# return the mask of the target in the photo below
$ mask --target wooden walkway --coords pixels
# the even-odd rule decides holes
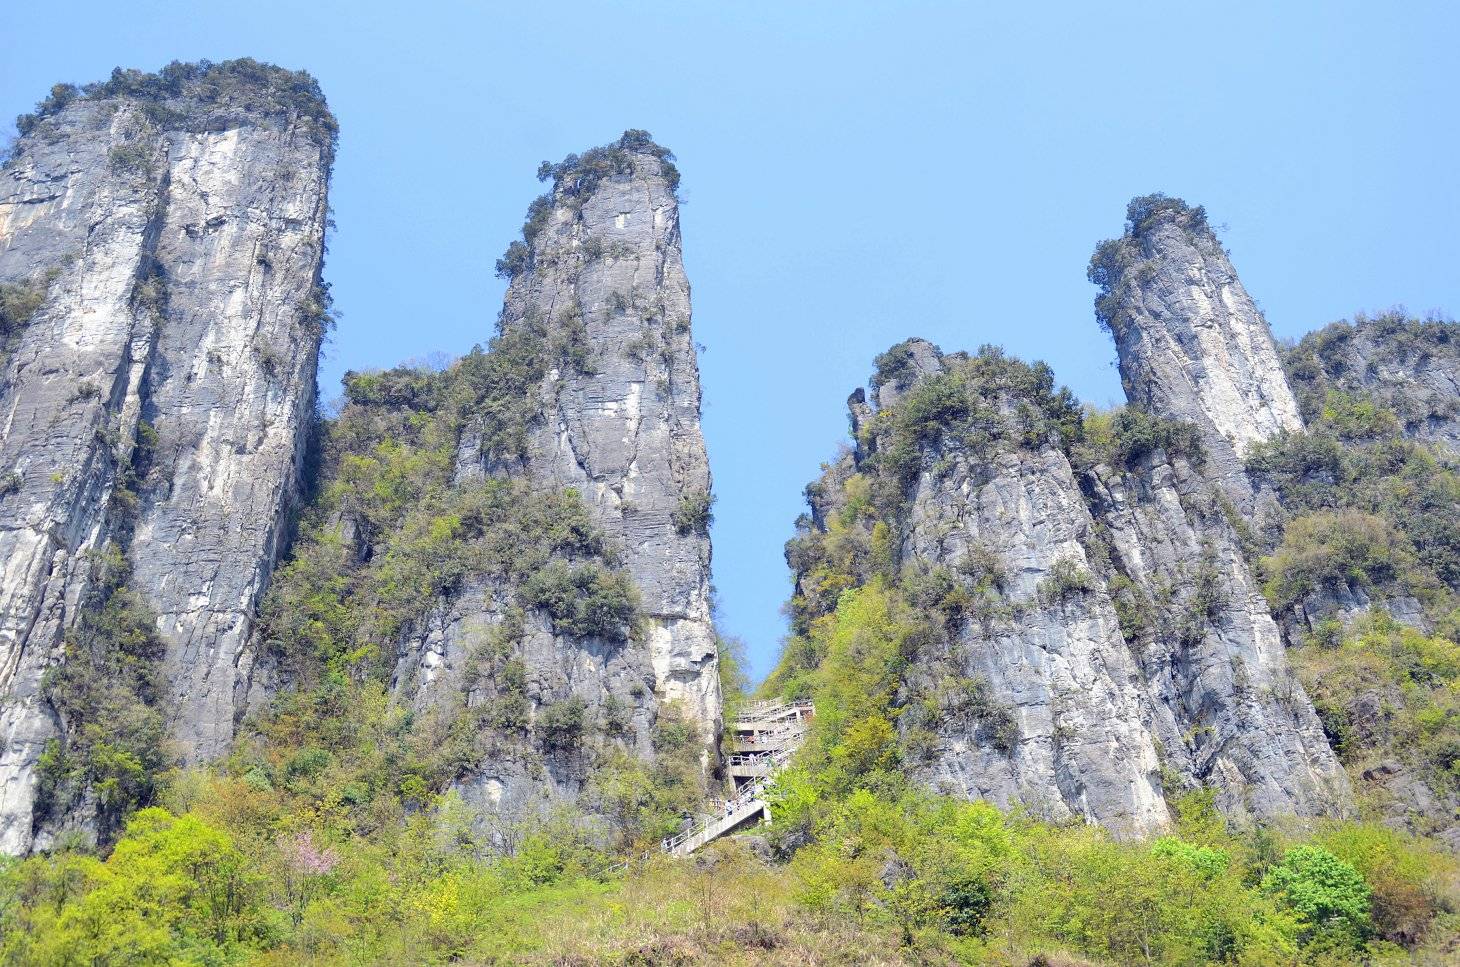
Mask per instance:
[[[733,750],[727,760],[727,768],[735,787],[733,798],[716,804],[713,810],[681,833],[662,842],[661,848],[672,855],[685,856],[758,818],[770,822],[770,811],[763,795],[777,773],[786,765],[804,740],[814,709],[810,702],[755,702],[741,708],[735,721]]]

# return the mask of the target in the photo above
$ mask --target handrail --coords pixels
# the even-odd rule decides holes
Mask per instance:
[[[758,721],[771,720],[793,714],[798,714],[802,712],[814,712],[814,706],[809,702],[797,702],[793,703],[754,703],[737,711],[737,721]]]
[[[796,740],[804,737],[807,730],[805,727],[794,727],[772,731],[761,732],[748,736],[737,736],[734,741],[738,743],[756,745],[767,745],[778,742]]]
[[[605,868],[603,874],[625,871],[634,863],[646,861],[658,853],[674,853],[681,846],[697,837],[706,836],[717,826],[743,812],[751,816],[756,809],[766,809],[762,796],[773,783],[774,773],[789,762],[807,731],[807,724],[799,717],[787,727],[772,731],[765,731],[737,741],[750,744],[789,743],[762,750],[732,753],[727,758],[728,765],[769,764],[774,772],[753,778],[738,790],[732,798],[718,803],[713,813],[702,816],[688,827],[660,841],[659,850],[650,850]],[[736,724],[745,722],[744,710],[758,713],[754,721],[771,721],[792,713],[809,712],[814,715],[814,707],[810,701],[790,702],[760,701],[745,706]],[[742,817],[728,828],[733,828],[743,821]],[[753,725],[745,731],[756,730]]]
[[[744,786],[735,797],[724,802],[720,811],[714,816],[704,819],[693,827],[661,841],[661,847],[663,851],[672,853],[676,847],[688,840],[707,831],[712,827],[735,813],[744,809],[760,798],[760,794],[770,785],[770,777],[762,777]]]
[[[781,748],[772,750],[740,753],[733,753],[727,756],[727,765],[752,765],[767,762],[774,764],[780,764],[785,761],[789,760],[791,753],[795,750],[788,748]]]

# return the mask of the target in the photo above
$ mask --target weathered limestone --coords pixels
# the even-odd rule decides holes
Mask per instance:
[[[524,471],[546,486],[575,488],[583,495],[594,520],[625,553],[624,564],[641,593],[656,693],[660,700],[680,703],[710,743],[719,730],[720,706],[716,642],[710,616],[710,544],[707,529],[711,482],[700,425],[700,385],[691,321],[689,284],[683,270],[674,170],[663,151],[640,132],[630,132],[618,143],[569,160],[555,172],[553,191],[531,212],[525,262],[510,283],[500,323],[504,332],[520,326],[544,326],[550,343],[567,347],[583,364],[555,366],[542,383]],[[458,470],[465,475],[512,468],[467,437]]]
[[[1309,334],[1286,354],[1286,368],[1306,415],[1320,413],[1329,390],[1371,397],[1394,412],[1406,435],[1460,457],[1460,324],[1436,319],[1416,320],[1395,312],[1372,318],[1359,317],[1353,322],[1335,323]]]
[[[41,692],[42,676],[61,656],[63,637],[88,593],[89,558],[110,542],[120,543],[133,568],[129,584],[157,614],[165,642],[174,736],[185,759],[200,759],[221,752],[246,704],[255,666],[248,642],[251,616],[277,554],[313,412],[315,368],[324,308],[319,280],[334,127],[311,80],[249,61],[208,67],[176,65],[160,76],[118,72],[111,83],[51,102],[0,173],[0,282],[49,278],[45,302],[12,338],[0,390],[0,467],[19,487],[0,501],[0,695],[0,850],[17,854],[32,846],[35,761],[58,728]],[[130,495],[117,493],[139,445],[147,450],[150,471]]]
[[[1001,452],[986,460],[956,455],[948,472],[920,475],[912,503],[902,559],[931,562],[958,571],[971,554],[992,550],[1007,578],[1001,594],[1006,613],[989,621],[970,621],[961,628],[950,657],[966,677],[983,680],[1012,714],[1018,737],[1009,751],[980,740],[978,731],[943,722],[935,755],[922,774],[938,787],[1008,807],[1021,802],[1054,821],[1075,817],[1104,824],[1121,835],[1141,836],[1162,828],[1170,819],[1161,793],[1160,762],[1136,662],[1123,640],[1113,604],[1105,588],[1063,592],[1051,587],[1054,571],[1062,568],[1089,575],[1096,571],[1085,548],[1094,526],[1065,455],[1052,446]]]
[[[1236,819],[1330,815],[1345,812],[1352,795],[1309,700],[1287,666],[1282,638],[1243,556],[1237,510],[1204,469],[1155,448],[1131,457],[1127,466],[1112,466],[1065,428],[1079,419],[1073,400],[1054,391],[1047,370],[1024,366],[993,351],[945,356],[923,340],[908,340],[880,357],[870,405],[860,390],[848,401],[857,448],[842,455],[808,491],[812,513],[799,521],[803,536],[788,549],[803,605],[825,611],[836,603],[816,598],[817,537],[842,510],[852,475],[869,474],[873,494],[901,487],[896,509],[879,503],[879,514],[895,535],[894,573],[957,584],[966,603],[921,642],[903,678],[901,727],[913,773],[935,788],[1008,806],[1020,804],[1051,820],[1085,819],[1125,837],[1146,836],[1170,824],[1167,796],[1188,788],[1214,787],[1220,809]],[[899,412],[920,389],[929,393],[914,412],[948,414],[941,428],[900,429]]]
[[[1129,617],[1125,636],[1145,680],[1150,726],[1163,752],[1163,765],[1189,787],[1215,787],[1221,809],[1232,817],[1317,816],[1342,813],[1350,797],[1348,783],[1305,692],[1289,668],[1280,631],[1243,556],[1240,539],[1215,487],[1185,459],[1157,451],[1122,469],[1102,464],[1086,469],[1081,480],[1091,511],[1101,527],[1110,557],[1109,586],[1121,585]]]
[[[1156,195],[1133,199],[1128,209],[1126,233],[1120,238],[1102,243],[1090,264],[1090,279],[1103,288],[1096,302],[1097,317],[1114,335],[1126,395],[1134,406],[1170,418],[1195,423],[1202,429],[1213,469],[1240,490],[1241,460],[1250,446],[1283,431],[1298,431],[1303,427],[1298,405],[1288,385],[1268,324],[1243,286],[1201,208],[1191,208],[1178,199]]]

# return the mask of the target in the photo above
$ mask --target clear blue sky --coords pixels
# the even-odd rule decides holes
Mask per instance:
[[[317,75],[343,128],[332,197],[337,224],[326,271],[343,314],[320,376],[325,396],[336,396],[341,372],[441,352],[457,354],[489,338],[503,288],[491,271],[537,192],[536,166],[642,126],[678,153],[684,177],[683,231],[702,358],[706,429],[718,497],[714,564],[724,630],[746,638],[757,674],[774,662],[789,584],[780,549],[802,507],[801,490],[845,435],[844,401],[888,344],[917,333],[951,350],[998,342],[1024,358],[1044,358],[1083,399],[1106,405],[1121,399],[1111,343],[1094,324],[1084,267],[1096,241],[1118,233],[1128,198],[1158,189],[1206,205],[1248,287],[1282,337],[1355,313],[1394,306],[1460,313],[1460,73],[1460,16],[1448,2],[1128,3],[593,3],[183,2],[84,0],[60,12],[37,3],[9,3],[1,16],[0,117],[28,110],[54,82],[102,80],[116,64],[154,70],[170,60],[251,56]]]

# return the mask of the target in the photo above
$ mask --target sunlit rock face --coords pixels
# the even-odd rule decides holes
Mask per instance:
[[[947,355],[914,338],[880,356],[871,393],[855,392],[849,402],[855,444],[807,489],[812,505],[787,553],[798,579],[794,614],[827,610],[835,601],[816,602],[827,571],[823,548],[868,545],[871,552],[851,555],[854,580],[872,580],[878,566],[899,580],[914,603],[933,586],[933,601],[961,601],[955,611],[941,610],[908,659],[898,700],[907,767],[933,789],[1020,807],[1055,821],[1079,819],[1103,825],[1124,838],[1148,835],[1170,825],[1169,797],[1197,788],[1215,789],[1217,806],[1236,820],[1343,814],[1351,791],[1307,696],[1288,668],[1282,638],[1243,554],[1238,513],[1204,460],[1158,447],[1108,452],[1084,440],[1079,408],[1042,365],[1028,366],[995,350]],[[877,521],[849,506],[871,493]],[[875,565],[879,539],[893,545],[891,564]]]
[[[36,764],[47,743],[63,728],[42,694],[42,677],[62,657],[64,636],[88,601],[99,555],[119,552],[130,567],[129,585],[159,618],[171,730],[181,758],[194,762],[223,750],[261,677],[249,640],[254,611],[281,545],[314,412],[316,366],[327,300],[320,281],[334,125],[311,78],[250,62],[173,66],[158,76],[123,71],[83,92],[59,89],[26,129],[0,176],[0,282],[44,293],[23,324],[6,326],[0,402],[0,470],[10,482],[0,506],[0,850],[16,854],[46,843],[49,824],[74,824],[76,818],[35,816]]]
[[[541,382],[532,389],[523,447],[507,454],[492,444],[501,422],[489,412],[467,422],[458,447],[456,476],[463,484],[494,475],[524,479],[536,488],[577,491],[637,590],[641,623],[631,640],[620,643],[564,637],[538,618],[529,619],[520,651],[534,714],[556,701],[582,700],[590,719],[603,719],[606,708],[624,709],[632,720],[619,734],[642,758],[654,755],[651,736],[657,717],[671,704],[696,728],[706,769],[714,763],[721,718],[717,644],[710,614],[710,476],[700,424],[700,386],[688,283],[683,269],[675,172],[668,153],[641,132],[630,132],[617,142],[543,169],[553,188],[531,207],[522,242],[514,243],[501,269],[512,277],[498,325],[502,334],[530,332],[549,360]],[[470,803],[501,816],[516,816],[582,791],[593,770],[582,758],[506,749],[473,767],[457,786]],[[408,642],[399,683],[457,679],[467,648],[460,628],[498,626],[511,590],[478,582],[435,619],[419,641]],[[428,701],[432,690],[415,688]]]
[[[1103,288],[1096,302],[1097,316],[1114,336],[1125,393],[1132,404],[1150,412],[1197,424],[1202,430],[1212,468],[1236,496],[1245,488],[1240,462],[1252,445],[1280,433],[1304,428],[1299,407],[1286,378],[1270,328],[1239,279],[1225,250],[1207,223],[1204,209],[1158,195],[1134,199],[1129,206],[1125,234],[1098,247],[1090,267],[1090,278]]]

